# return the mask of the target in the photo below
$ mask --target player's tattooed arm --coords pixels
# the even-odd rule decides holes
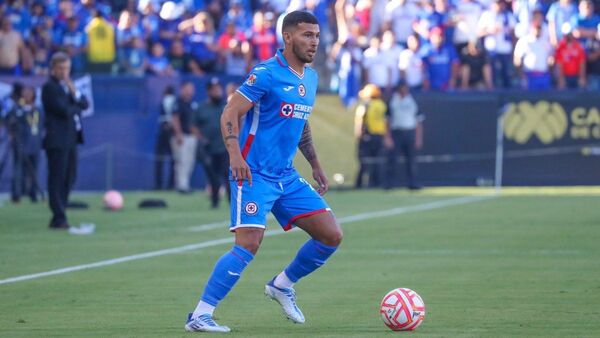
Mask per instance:
[[[238,138],[238,136],[234,135],[233,130],[233,124],[231,121],[227,121],[226,124],[226,130],[224,138],[225,142],[228,140],[233,139],[237,140]]]
[[[316,152],[314,148],[311,131],[310,126],[308,122],[306,122],[299,143],[298,147],[306,159],[309,163],[313,164],[317,157]]]
[[[307,121],[304,127],[300,141],[298,147],[306,159],[310,164],[312,168],[313,177],[318,184],[317,191],[321,196],[326,193],[328,189],[328,181],[325,173],[321,167],[319,162],[317,158],[316,152],[313,144],[311,130],[309,125]]]
[[[229,156],[231,174],[234,180],[242,181],[247,180],[250,186],[252,183],[252,175],[250,169],[241,152],[238,138],[239,136],[240,118],[252,107],[252,103],[238,93],[234,93],[222,113],[220,123],[222,136]]]

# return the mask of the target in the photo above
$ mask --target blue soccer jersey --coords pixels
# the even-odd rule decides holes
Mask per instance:
[[[242,154],[254,174],[258,173],[268,179],[275,179],[294,173],[293,161],[302,132],[306,122],[312,111],[316,95],[318,76],[315,70],[307,66],[303,74],[299,74],[289,66],[283,55],[279,49],[274,57],[255,66],[246,79],[237,91],[255,105],[246,115],[240,134],[240,145]]]

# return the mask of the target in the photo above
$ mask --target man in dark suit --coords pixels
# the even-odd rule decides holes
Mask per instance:
[[[51,229],[69,229],[65,211],[68,201],[70,191],[75,181],[77,168],[77,145],[83,143],[83,137],[81,123],[81,111],[88,107],[88,100],[75,87],[70,77],[71,63],[69,56],[62,52],[57,52],[52,57],[50,63],[50,77],[42,89],[42,102],[46,116],[45,125],[46,133],[43,144],[46,151],[48,162],[48,190],[49,204],[53,215],[49,225]]]

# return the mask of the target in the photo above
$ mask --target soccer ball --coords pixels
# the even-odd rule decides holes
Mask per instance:
[[[110,190],[105,193],[103,199],[104,205],[107,209],[112,210],[118,210],[122,208],[124,203],[124,201],[122,195],[118,191],[114,190]]]
[[[422,322],[425,316],[425,305],[421,297],[413,290],[405,288],[398,288],[391,291],[384,296],[380,305],[380,313],[383,321],[391,330],[398,331],[410,331],[416,329]]]

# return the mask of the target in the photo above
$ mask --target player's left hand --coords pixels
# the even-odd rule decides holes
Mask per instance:
[[[313,177],[317,183],[318,187],[317,191],[320,195],[324,195],[328,190],[328,181],[326,176],[323,170],[319,167],[315,168],[313,168]]]

